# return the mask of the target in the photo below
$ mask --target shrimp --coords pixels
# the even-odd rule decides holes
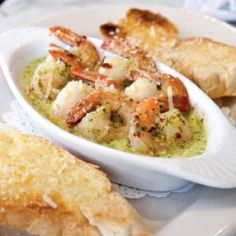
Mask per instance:
[[[141,101],[144,99],[152,97],[158,94],[158,92],[156,84],[149,80],[144,78],[140,78],[136,80],[129,86],[127,87],[126,88],[124,92],[126,96],[136,101]]]
[[[69,78],[69,73],[66,66],[63,62],[59,61],[55,61],[52,57],[48,56],[41,64],[39,64],[34,73],[32,79],[31,86],[37,96],[42,99],[48,99],[53,100],[56,96],[62,87],[68,82]]]
[[[94,140],[100,141],[106,139],[113,138],[121,135],[124,136],[128,131],[128,137],[133,150],[145,153],[146,152],[154,151],[155,145],[150,129],[156,125],[157,115],[159,112],[158,102],[157,98],[147,99],[137,104],[123,97],[118,93],[112,93],[99,89],[93,92],[80,102],[75,105],[67,117],[67,122],[70,126],[74,126],[88,138]],[[111,116],[109,120],[108,114],[112,115],[112,111],[116,111],[123,119],[122,127],[118,129],[111,129]],[[106,106],[110,109],[101,109]],[[117,134],[117,132],[121,132],[121,134]]]
[[[183,83],[177,78],[168,74],[160,72],[154,72],[155,76],[149,73],[149,74],[144,71],[137,70],[132,72],[132,76],[131,80],[134,80],[134,83],[127,87],[125,92],[127,96],[130,96],[129,92],[134,85],[139,85],[138,81],[143,80],[143,81],[148,80],[155,84],[156,84],[157,93],[159,98],[159,102],[162,102],[162,107],[161,112],[165,112],[172,108],[176,108],[183,112],[188,112],[191,108],[189,97],[188,93]],[[146,91],[141,90],[144,86],[135,86],[140,90],[130,94],[136,97],[138,96],[142,98],[142,94],[146,95]],[[155,91],[154,87],[149,85],[150,89],[148,89],[148,95],[154,95]]]
[[[137,123],[133,122],[130,127],[129,129],[128,136],[130,144],[133,150],[141,153],[154,153],[154,141],[152,136],[151,133],[141,130]]]
[[[141,49],[137,47],[133,46],[128,42],[123,39],[119,38],[117,39],[109,39],[104,41],[101,47],[105,50],[110,51],[123,57],[128,58],[132,61],[133,66],[137,69],[143,70],[149,72],[156,72],[157,70],[155,61],[151,58]]]
[[[71,68],[71,72],[75,79],[80,79],[80,78],[85,82],[90,84],[97,88],[100,87],[104,87],[102,88],[109,87],[115,87],[113,88],[118,89],[120,88],[120,84],[117,81],[110,77],[108,77],[100,73],[93,71],[84,70],[79,67],[74,66],[74,67]]]
[[[163,153],[166,147],[161,140],[164,136],[168,143],[175,142],[181,142],[186,141],[192,138],[192,132],[186,120],[183,116],[180,111],[174,108],[166,112],[161,113],[161,109],[163,109],[163,104],[160,100],[160,96],[156,96],[144,100],[137,104],[133,117],[129,127],[128,134],[129,139],[132,149],[139,152],[144,153]]]
[[[75,130],[78,130],[80,134],[89,139],[95,141],[100,142],[104,141],[108,138],[108,134],[111,126],[111,122],[110,118],[111,114],[111,106],[108,104],[106,104],[99,107],[99,108],[94,111],[89,113],[83,118],[79,124],[75,126]]]
[[[91,93],[84,99],[80,102],[75,105],[71,110],[68,115],[66,121],[68,125],[72,126],[81,121],[84,116],[88,113],[94,111],[99,107],[102,105],[106,104],[110,104],[112,110],[119,111],[124,117],[128,115],[130,111],[128,110],[132,110],[131,101],[122,96],[118,93],[114,93],[106,91],[103,89],[99,88]],[[128,118],[124,120],[128,122]]]
[[[137,122],[141,127],[146,129],[148,130],[152,128],[156,124],[157,120],[157,115],[159,114],[160,110],[157,97],[152,97],[152,98],[144,100],[137,105],[135,111],[135,117]]]
[[[151,97],[153,98],[145,99],[137,104],[128,132],[128,136],[129,138],[130,144],[133,150],[136,151],[143,153],[155,153],[157,146],[155,145],[155,141],[151,132],[152,128],[156,128],[158,121],[158,116],[160,112],[159,102],[157,97]]]
[[[92,87],[86,84],[81,81],[69,81],[66,85],[59,93],[54,101],[53,100],[52,109],[53,113],[58,117],[63,118],[61,119],[66,119],[67,115],[72,107],[87,96],[93,91]]]
[[[63,48],[55,44],[51,43],[49,46],[49,52],[52,57],[57,61],[61,61],[65,63],[69,68],[70,72],[70,75],[76,80],[80,80],[80,79],[86,83],[93,85],[94,83],[95,78],[91,78],[91,76],[88,77],[88,76],[89,75],[81,73],[85,71],[85,70],[84,66],[81,64],[76,56]]]
[[[128,76],[130,64],[129,61],[124,58],[122,58],[118,56],[110,58],[104,58],[103,63],[101,63],[100,68],[99,66],[98,72],[94,71],[90,71],[86,69],[84,69],[79,65],[73,64],[75,65],[71,68],[71,72],[75,77],[79,78],[83,78],[83,79],[91,84],[94,83],[96,88],[101,87],[105,88],[112,87],[116,89],[121,90],[124,88],[124,83]]]
[[[115,57],[105,57],[103,61],[103,62],[99,68],[98,72],[106,76],[114,79],[115,81],[120,82],[122,83],[129,75],[129,73],[131,65],[130,60],[127,59],[123,57],[117,56],[113,56]]]
[[[120,84],[115,80],[102,74],[95,71],[91,71],[86,69],[81,63],[75,55],[55,44],[50,44],[49,48],[49,52],[52,57],[56,60],[62,61],[63,62],[69,67],[70,73],[70,74],[74,80],[81,80],[86,83],[94,87],[95,87],[95,82],[99,83],[99,86],[104,87],[108,87],[112,85],[115,87],[113,88],[119,88]]]
[[[63,42],[71,46],[73,50],[73,54],[78,58],[81,63],[85,68],[94,69],[100,61],[100,57],[98,52],[95,46],[84,36],[82,36],[74,32],[67,28],[60,26],[56,26],[49,28],[50,32]]]
[[[167,74],[163,74],[161,78],[161,87],[162,91],[166,96],[169,100],[169,108],[165,110],[169,110],[172,102],[173,102],[173,106],[178,109],[182,112],[188,112],[191,108],[189,97],[187,90],[182,82],[177,78]]]
[[[179,79],[167,74],[162,73],[156,69],[156,65],[154,60],[153,60],[141,49],[133,46],[123,39],[119,38],[120,39],[111,39],[105,40],[102,46],[103,49],[110,51],[119,55],[130,59],[134,65],[134,68],[130,72],[129,76],[131,80],[135,81],[141,78],[150,80],[156,83],[157,87],[162,91],[159,92],[160,96],[160,100],[163,104],[163,108],[162,111],[166,111],[170,109],[171,102],[173,102],[173,106],[178,109],[182,112],[186,112],[190,110],[190,104],[188,94],[186,89],[182,82]],[[165,101],[169,100],[169,102]]]
[[[159,129],[165,136],[166,140],[171,143],[180,142],[186,141],[192,138],[192,131],[187,121],[181,113],[177,109],[173,109],[169,111],[164,113],[160,115]]]

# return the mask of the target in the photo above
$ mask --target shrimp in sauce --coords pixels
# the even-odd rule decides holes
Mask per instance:
[[[188,93],[183,83],[177,78],[159,71],[154,60],[141,49],[133,46],[121,38],[105,40],[101,47],[106,50],[116,54],[117,56],[101,58],[96,47],[85,37],[78,34],[64,27],[56,26],[49,29],[52,35],[56,37],[71,48],[71,50],[67,50],[55,44],[50,44],[49,49],[49,54],[55,63],[62,63],[66,67],[67,75],[67,80],[65,84],[58,86],[59,90],[53,98],[52,108],[55,115],[65,120],[68,127],[77,131],[85,137],[96,142],[100,142],[126,136],[132,149],[136,152],[145,154],[150,153],[154,154],[162,152],[164,147],[158,140],[159,136],[169,142],[174,142],[179,132],[183,131],[182,138],[185,141],[191,139],[192,134],[186,120],[183,115],[191,111],[191,106]],[[165,123],[167,119],[174,122]]]

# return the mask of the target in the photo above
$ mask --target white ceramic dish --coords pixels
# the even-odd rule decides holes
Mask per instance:
[[[176,193],[164,198],[157,198],[147,197],[139,199],[128,199],[133,206],[147,219],[153,219],[150,223],[150,227],[154,233],[153,235],[164,236],[197,236],[201,235],[214,236],[234,236],[236,231],[235,224],[236,226],[236,189],[217,189],[196,185],[189,192],[183,193]],[[0,71],[0,93],[1,95],[0,120],[2,115],[11,112],[11,104],[14,98],[5,80],[1,70]],[[0,228],[0,235],[11,236],[27,236],[29,235],[16,233],[15,231],[9,231],[1,227]],[[186,227],[182,227],[183,224]]]
[[[201,156],[189,158],[154,158],[132,154],[105,147],[75,136],[61,129],[53,124],[37,112],[28,102],[25,98],[21,82],[22,73],[26,63],[33,59],[47,54],[47,47],[49,43],[56,40],[50,37],[46,28],[22,28],[11,30],[0,35],[0,60],[2,67],[4,73],[11,90],[19,102],[28,113],[48,135],[53,136],[54,140],[58,141],[72,151],[83,156],[88,160],[96,163],[103,167],[113,181],[130,186],[156,191],[174,189],[186,184],[186,181],[191,181],[214,187],[225,188],[229,188],[236,187],[236,147],[234,144],[236,137],[236,131],[216,105],[196,86],[179,73],[158,62],[158,66],[161,71],[171,74],[181,79],[189,92],[192,104],[203,117],[208,140],[206,151]],[[101,41],[95,39],[91,39],[98,47]],[[7,47],[4,46],[7,41]]]

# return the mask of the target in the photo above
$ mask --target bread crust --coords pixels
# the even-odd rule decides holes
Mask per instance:
[[[189,38],[179,42],[175,47],[169,57],[173,67],[179,71],[194,82],[204,91],[212,98],[217,98],[227,96],[236,96],[236,48],[223,43],[217,42],[208,38]]]
[[[109,236],[118,235],[129,235],[140,236],[149,235],[148,231],[144,227],[141,219],[132,207],[117,193],[112,190],[111,185],[105,174],[99,170],[97,166],[90,164],[78,159],[66,151],[42,138],[25,134],[0,123],[0,224],[7,227],[20,229],[34,235],[46,236],[64,236],[83,235],[94,236],[105,235]]]
[[[122,38],[126,39],[126,33],[124,29],[120,26],[119,25],[112,22],[108,22],[106,23],[101,25],[100,28],[99,27],[101,33],[104,38],[111,39],[115,37]]]
[[[135,8],[132,8],[128,10],[126,14],[126,19],[123,20],[127,20],[130,20],[132,24],[135,24],[143,25],[146,27],[152,27],[150,26],[158,27],[156,26],[160,27],[170,34],[176,35],[177,33],[178,35],[178,31],[174,24],[172,22],[162,15],[158,13],[154,13],[148,10],[143,10]],[[121,21],[121,26],[123,21],[122,19]],[[132,25],[130,26],[132,29]]]

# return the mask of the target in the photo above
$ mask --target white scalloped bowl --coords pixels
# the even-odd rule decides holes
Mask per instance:
[[[0,61],[5,77],[12,92],[20,104],[38,126],[44,131],[45,135],[54,141],[60,143],[74,153],[78,154],[88,161],[98,164],[105,170],[110,178],[115,182],[142,189],[156,191],[166,191],[176,189],[186,184],[190,181],[213,187],[224,188],[232,188],[236,187],[236,130],[229,122],[212,100],[195,85],[190,81],[176,71],[161,63],[156,62],[160,70],[177,77],[184,83],[189,93],[191,102],[198,112],[204,119],[204,124],[208,139],[206,151],[200,156],[185,158],[156,158],[128,153],[106,147],[89,141],[71,134],[58,127],[38,113],[26,99],[22,85],[22,72],[28,61],[47,54],[47,48],[49,43],[55,41],[49,34],[47,28],[33,27],[29,28],[19,28],[5,32],[0,35]],[[94,44],[99,48],[101,40],[91,38]]]

